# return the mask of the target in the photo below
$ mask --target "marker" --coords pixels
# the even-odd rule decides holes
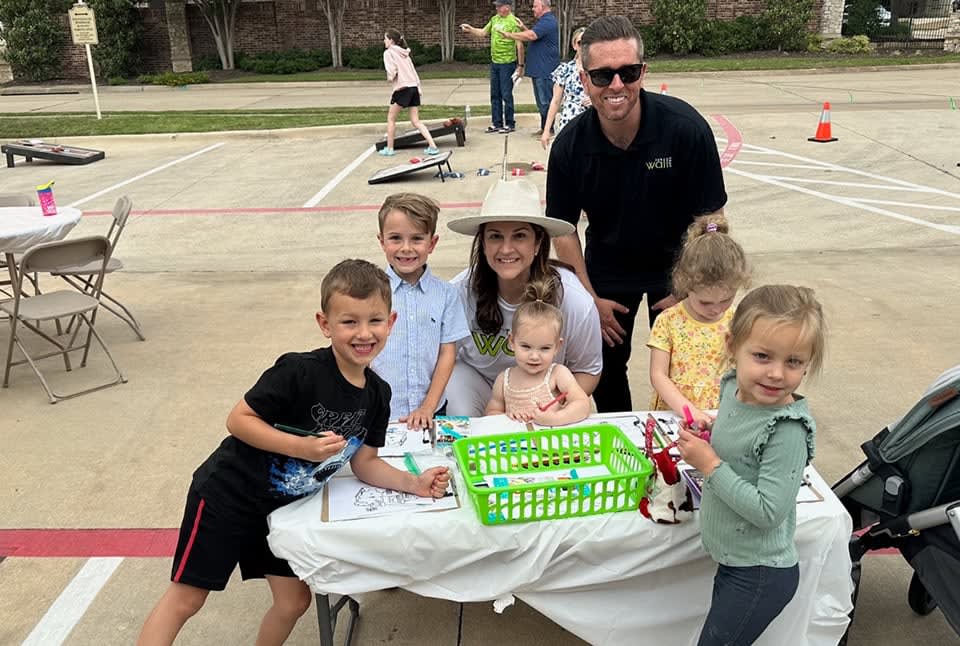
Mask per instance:
[[[567,392],[560,392],[556,397],[545,404],[541,405],[538,405],[538,409],[542,412],[545,412],[556,403],[561,403],[565,400],[567,396]]]
[[[277,423],[272,426],[278,430],[288,433],[305,437],[321,437],[326,433],[322,431],[310,431],[287,425]]]
[[[698,426],[688,405],[684,405],[683,408],[684,418],[687,425],[691,430],[699,430]]]
[[[415,475],[421,475],[421,470],[417,464],[415,459],[411,453],[408,452],[404,454],[404,464],[408,471]]]

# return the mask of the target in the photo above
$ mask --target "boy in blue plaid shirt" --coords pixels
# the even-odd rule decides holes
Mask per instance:
[[[435,415],[442,414],[446,404],[444,392],[454,366],[456,355],[456,341],[470,335],[462,305],[455,287],[432,274],[426,262],[438,243],[436,228],[440,206],[433,200],[417,193],[396,193],[387,197],[379,210],[379,242],[385,254],[397,320],[383,352],[374,360],[372,367],[392,388],[390,419],[404,421],[411,430],[427,428]]]

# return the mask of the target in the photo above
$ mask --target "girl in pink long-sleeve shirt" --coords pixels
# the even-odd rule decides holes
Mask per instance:
[[[383,58],[388,80],[394,84],[388,113],[387,136],[386,147],[379,151],[380,156],[392,156],[396,154],[393,149],[397,116],[402,109],[409,108],[411,124],[421,133],[428,146],[423,152],[427,155],[437,155],[439,151],[428,129],[419,118],[420,94],[420,79],[415,69],[405,40],[400,32],[394,29],[387,29],[384,38],[384,53]]]

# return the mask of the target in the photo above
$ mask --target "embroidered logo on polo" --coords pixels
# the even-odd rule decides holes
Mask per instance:
[[[646,161],[646,166],[648,170],[665,169],[672,168],[672,155],[667,157],[658,157],[651,161]]]
[[[514,352],[509,347],[507,341],[507,337],[503,335],[487,335],[480,332],[472,332],[472,336],[475,346],[480,354],[494,357],[502,353],[508,356],[514,356]]]
[[[318,403],[310,410],[316,425],[313,430],[322,431],[333,431],[348,440],[345,447],[338,453],[319,463],[287,457],[278,457],[273,459],[270,466],[270,480],[273,492],[282,496],[302,496],[320,490],[329,478],[347,463],[361,446],[368,430],[361,424],[367,410],[335,411],[326,409],[323,405]]]

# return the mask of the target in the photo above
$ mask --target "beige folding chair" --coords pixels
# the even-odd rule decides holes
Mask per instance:
[[[28,207],[36,205],[32,196],[28,194],[10,194],[4,193],[0,195],[0,207]],[[12,296],[9,292],[1,287],[11,285],[11,281],[7,276],[7,265],[5,257],[0,254],[0,292]],[[35,292],[38,291],[37,288],[36,276],[27,278],[33,283]]]
[[[0,310],[7,314],[10,322],[10,336],[4,373],[3,388],[8,387],[11,367],[28,363],[39,379],[52,403],[118,384],[126,381],[107,347],[94,327],[102,286],[105,267],[109,258],[110,244],[105,236],[91,236],[36,245],[26,251],[17,269],[13,300],[0,303]],[[80,367],[85,367],[93,337],[97,340],[112,365],[115,375],[112,381],[67,394],[54,393],[36,364],[37,360],[59,355],[63,357],[66,370],[71,371],[70,352],[84,350]],[[99,265],[99,269],[93,277],[92,288],[88,294],[74,289],[63,290],[25,297],[21,288],[25,275],[32,272],[54,272],[66,266],[85,265],[89,263]],[[45,333],[33,323],[75,316],[79,322],[65,344]],[[21,332],[26,328],[57,348],[40,355],[31,356],[21,341]],[[87,326],[86,342],[77,343],[82,324]],[[15,344],[25,358],[18,361],[12,361]]]
[[[106,234],[111,246],[111,250],[106,269],[107,275],[123,268],[123,262],[113,254],[123,231],[132,208],[132,201],[127,195],[117,199],[112,212],[113,220]],[[95,275],[100,269],[92,264],[66,267],[52,274],[60,277],[79,290],[90,293]],[[127,307],[103,290],[101,306],[125,322],[135,333],[141,341],[146,340],[139,323]],[[68,325],[67,331],[71,330]]]

